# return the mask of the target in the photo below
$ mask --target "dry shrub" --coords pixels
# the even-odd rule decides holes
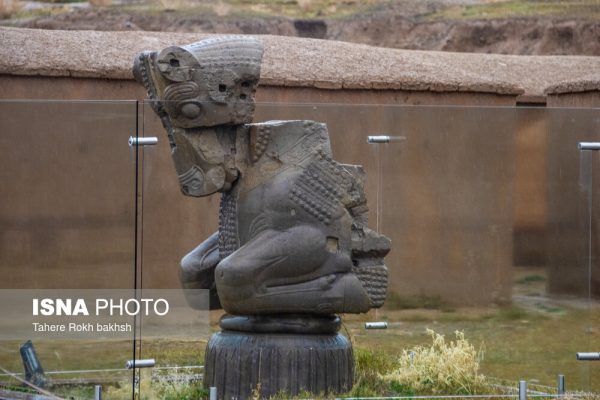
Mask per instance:
[[[214,11],[217,16],[222,17],[229,15],[233,10],[233,7],[229,4],[226,3],[222,1],[219,1],[213,8]]]
[[[171,10],[175,11],[179,10],[183,10],[187,9],[192,8],[198,4],[198,3],[193,0],[159,0],[161,5],[163,9],[167,10]]]
[[[23,5],[19,0],[0,0],[0,18],[4,19],[9,18],[19,11],[20,11]]]
[[[90,5],[94,6],[95,7],[107,7],[111,5],[112,4],[112,0],[89,0]]]
[[[482,357],[481,352],[477,351],[465,338],[462,332],[455,332],[456,340],[447,343],[443,335],[438,334],[431,330],[426,330],[432,339],[432,344],[428,346],[419,346],[411,350],[404,350],[398,361],[398,368],[380,377],[390,383],[392,388],[399,392],[422,395],[467,395],[484,393],[488,388],[485,377],[479,373],[479,364]]]
[[[305,12],[309,11],[314,5],[313,2],[313,0],[297,0],[297,3],[301,10]]]

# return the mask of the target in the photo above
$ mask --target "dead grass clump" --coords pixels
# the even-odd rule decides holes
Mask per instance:
[[[89,0],[90,5],[94,6],[95,7],[107,7],[111,5],[112,4],[112,0]]]
[[[176,11],[180,11],[190,9],[195,7],[200,4],[193,0],[159,0],[160,4],[164,10]],[[219,5],[219,3],[214,7],[218,8],[217,14],[228,11],[222,11],[227,9],[227,5]]]
[[[465,338],[462,332],[455,332],[456,340],[447,343],[443,335],[438,334],[431,330],[426,330],[432,339],[432,344],[428,346],[418,346],[411,350],[404,350],[398,360],[398,366],[392,371],[382,376],[384,380],[389,382],[394,391],[420,395],[468,395],[485,393],[489,388],[483,375],[478,372],[482,356],[481,352],[476,350]]]
[[[0,0],[0,18],[3,19],[9,18],[15,14],[22,9],[23,5],[19,0]]]

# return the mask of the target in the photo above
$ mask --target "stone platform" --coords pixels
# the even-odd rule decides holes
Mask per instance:
[[[205,373],[204,382],[207,387],[217,387],[218,399],[245,399],[251,397],[254,391],[260,391],[260,398],[267,398],[283,391],[295,396],[302,391],[325,394],[330,393],[341,393],[350,390],[353,384],[354,364],[352,346],[348,339],[339,334],[252,333],[225,330],[213,335],[207,345],[205,360]]]

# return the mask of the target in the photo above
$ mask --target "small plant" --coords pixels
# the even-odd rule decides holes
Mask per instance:
[[[192,8],[197,5],[195,1],[191,0],[159,0],[161,5],[164,10],[175,11],[179,11],[188,9]],[[219,8],[223,8],[222,4]]]
[[[450,305],[443,302],[440,297],[436,296],[412,295],[414,296],[400,296],[394,292],[389,292],[386,301],[386,309],[401,309],[403,310],[416,309],[439,310],[443,312],[451,312],[455,310]]]
[[[432,344],[428,346],[419,346],[411,350],[404,350],[397,362],[397,367],[392,371],[380,377],[388,382],[392,390],[399,394],[410,395],[469,395],[483,393],[488,387],[485,377],[479,373],[479,365],[482,355],[465,338],[462,332],[455,332],[456,340],[448,343],[443,336],[431,330],[426,330],[432,339]]]
[[[354,352],[355,356],[355,383],[350,393],[350,397],[375,397],[380,395],[389,391],[389,383],[380,377],[392,372],[398,365],[397,358],[382,350],[375,350],[360,348],[355,348]]]
[[[519,320],[527,318],[529,316],[527,311],[517,306],[509,306],[501,308],[498,314],[498,319],[509,320]]]
[[[253,400],[260,400],[261,398],[261,384],[259,381],[256,386],[252,391],[251,398]]]
[[[542,276],[538,275],[528,275],[516,281],[519,284],[523,284],[527,285],[538,282],[542,282],[546,281],[546,278]]]
[[[194,400],[208,398],[208,390],[203,387],[201,383],[197,382],[193,383],[183,384],[167,387],[165,387],[160,393],[160,400]]]
[[[0,19],[10,18],[12,16],[22,9],[23,5],[19,0],[0,0]]]
[[[190,400],[203,399],[208,397],[208,393],[200,381],[189,381],[185,375],[181,374],[152,374],[150,371],[142,370],[139,390],[142,400]],[[131,381],[124,381],[117,387],[110,387],[106,392],[106,397],[110,399],[119,400],[131,399],[132,385]]]
[[[89,0],[90,5],[94,6],[95,7],[107,7],[111,5],[112,4],[112,0]]]

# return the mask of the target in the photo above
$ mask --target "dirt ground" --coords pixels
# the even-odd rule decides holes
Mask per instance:
[[[500,1],[496,0],[362,0],[263,0],[259,1],[239,0],[119,0],[111,0],[91,0],[92,4],[70,0],[60,3],[56,1],[52,3],[28,2],[10,18],[0,20],[1,25],[48,29],[107,30],[132,30],[286,35],[346,41],[387,47],[411,49],[514,54],[557,55],[600,55],[600,0],[561,1],[551,0]]]

